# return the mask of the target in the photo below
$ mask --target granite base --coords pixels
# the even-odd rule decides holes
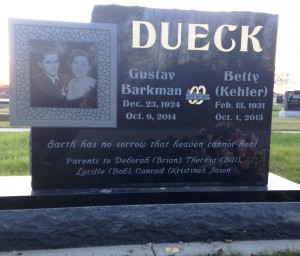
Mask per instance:
[[[300,111],[286,111],[282,110],[280,111],[279,112],[279,117],[282,118],[300,118]]]
[[[57,192],[55,197],[46,194],[22,196],[0,196],[1,209],[0,214],[0,250],[4,251],[84,247],[133,244],[177,242],[201,242],[231,240],[235,241],[265,239],[300,239],[300,202],[299,185],[276,176],[270,179],[276,182],[290,184],[290,191],[269,190],[253,191],[254,196],[250,197],[251,201],[246,196],[251,195],[251,191],[245,191],[241,188],[235,191],[230,190],[221,192],[219,187],[218,191],[179,192],[169,192],[167,203],[161,203],[167,194],[155,192],[150,194],[153,203],[140,203],[134,204],[135,200],[116,205],[105,203],[100,198],[97,202],[92,200],[93,205],[89,205],[90,194],[62,195],[62,192]],[[76,197],[78,197],[78,204],[85,199],[86,205],[79,207],[66,207],[76,205]],[[261,199],[260,193],[266,194],[270,202]],[[9,201],[15,201],[14,207],[8,207]],[[183,203],[175,202],[179,194]],[[245,202],[241,202],[241,195],[244,196]],[[216,195],[224,199],[218,201]],[[146,196],[144,202],[150,198]],[[281,194],[280,200],[276,199]],[[68,199],[73,202],[68,204]],[[202,200],[202,194],[206,199]],[[211,196],[211,202],[207,202]],[[120,196],[121,192],[115,196]],[[39,201],[34,202],[39,197]],[[52,203],[57,200],[57,204]],[[138,194],[142,196],[146,194]],[[140,202],[144,199],[140,198]]]

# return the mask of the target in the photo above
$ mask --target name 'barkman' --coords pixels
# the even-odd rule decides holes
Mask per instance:
[[[122,94],[125,95],[149,95],[168,96],[173,96],[182,95],[182,89],[178,87],[177,88],[169,87],[154,87],[150,85],[143,86],[139,87],[132,86],[128,84],[122,84]]]

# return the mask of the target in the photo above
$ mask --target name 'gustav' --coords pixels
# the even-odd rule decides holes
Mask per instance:
[[[122,84],[122,94],[125,95],[145,95],[166,96],[175,96],[182,95],[182,89],[178,87],[177,88],[171,87],[159,87],[153,86],[148,84],[144,86],[134,86],[127,84]],[[153,72],[148,72],[146,71],[142,72],[137,69],[130,69],[129,72],[129,77],[133,79],[150,79],[160,80],[158,79],[167,80],[171,80],[175,77],[175,73],[173,72],[163,72],[159,71]]]

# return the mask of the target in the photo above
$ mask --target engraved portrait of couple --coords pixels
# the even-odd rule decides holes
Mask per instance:
[[[97,108],[97,52],[95,46],[89,43],[82,43],[40,40],[30,40],[30,87],[31,107],[73,108]]]

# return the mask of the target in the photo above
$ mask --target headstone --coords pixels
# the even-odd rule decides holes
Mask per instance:
[[[284,105],[284,109],[279,112],[279,117],[284,118],[300,118],[300,91],[286,91],[284,97],[285,95]]]
[[[283,104],[284,102],[284,95],[280,94],[277,94],[276,97],[276,103],[279,104]]]
[[[300,111],[300,91],[288,91],[286,92],[285,93],[285,106],[284,110],[287,111]]]
[[[32,82],[22,67],[16,66],[13,73],[26,81],[22,84],[15,80],[16,93],[25,84],[24,104],[21,108],[17,97],[12,120],[16,123],[32,124],[31,145],[32,185],[35,189],[83,188],[204,185],[267,185],[268,181],[272,103],[273,96],[275,44],[277,31],[277,15],[245,12],[209,12],[154,9],[139,7],[95,6],[92,17],[92,31],[97,31],[101,39],[93,37],[93,33],[79,28],[76,35],[84,35],[73,38],[72,26],[63,31],[52,24],[42,34],[39,26],[34,36],[38,40],[54,41],[59,46],[64,43],[64,56],[79,45],[71,43],[76,39],[84,49],[94,49],[98,58],[94,78],[97,82],[97,104],[94,108],[77,106],[33,107],[28,92]],[[29,47],[34,48],[36,42],[26,39],[28,43],[20,55],[28,61],[28,56],[32,56]],[[118,35],[115,49],[114,45],[114,33]],[[16,43],[18,43],[18,30],[15,26]],[[21,37],[28,28],[22,28]],[[61,73],[69,73],[61,67]],[[18,59],[18,52],[13,55]]]

